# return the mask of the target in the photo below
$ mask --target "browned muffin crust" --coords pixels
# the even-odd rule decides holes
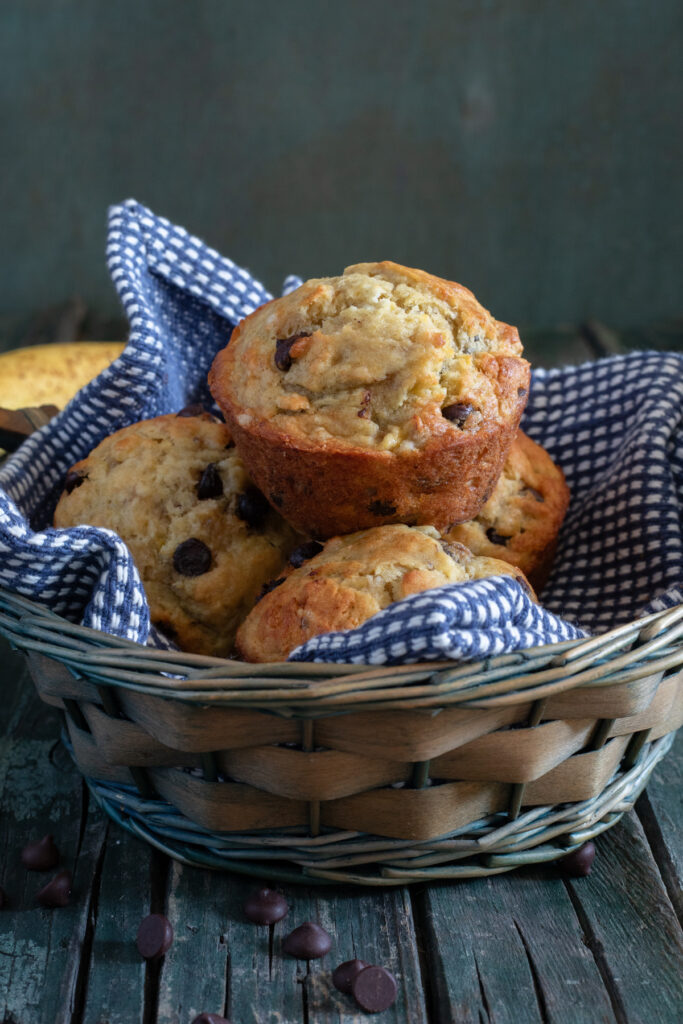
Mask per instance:
[[[476,556],[461,544],[445,542],[433,528],[388,525],[329,540],[320,552],[298,568],[290,569],[271,584],[269,590],[256,605],[238,630],[236,644],[238,652],[248,661],[268,662],[285,660],[294,649],[313,637],[328,632],[355,628],[382,609],[406,596],[450,583],[457,583],[494,575],[513,575],[535,596],[523,574],[507,562]]]
[[[299,539],[253,485],[231,440],[229,428],[209,415],[166,415],[134,424],[104,439],[88,457],[71,468],[53,520],[57,528],[86,524],[112,529],[123,539],[131,551],[147,595],[152,622],[186,651],[222,656],[231,653],[236,629],[252,606],[263,583],[278,573]]]
[[[445,539],[464,544],[476,554],[503,560],[519,567],[529,579],[537,591],[541,590],[549,575],[557,543],[558,534],[568,507],[570,495],[563,473],[543,448],[520,430],[509,452],[502,473],[490,498],[473,520],[454,526],[444,534]]]
[[[293,293],[260,308],[237,327],[227,348],[218,354],[209,377],[210,386],[230,425],[236,444],[257,484],[290,522],[312,536],[325,537],[385,523],[431,523],[443,529],[475,515],[500,472],[526,402],[529,384],[529,364],[520,358],[521,346],[516,330],[495,320],[466,288],[425,273],[387,262],[352,266],[341,277],[308,281]]]

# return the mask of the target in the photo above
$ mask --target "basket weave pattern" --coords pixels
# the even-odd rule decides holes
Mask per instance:
[[[481,873],[483,852],[490,860],[499,851],[539,848],[535,860],[548,858],[548,815],[556,817],[551,833],[569,847],[589,828],[593,834],[614,821],[639,791],[668,744],[665,740],[683,721],[683,605],[591,639],[532,649],[473,664],[434,663],[393,668],[305,664],[257,665],[149,649],[76,626],[28,602],[5,594],[0,599],[0,629],[25,652],[41,699],[64,710],[74,759],[107,810],[146,831],[141,800],[152,815],[176,814],[175,828],[215,848],[233,836],[257,851],[264,837],[284,835],[282,854],[309,874],[353,880],[423,877],[425,864],[461,862],[457,873]],[[345,865],[364,863],[364,876],[334,870],[340,860]],[[462,843],[475,843],[464,865]],[[421,875],[405,866],[417,856]],[[156,824],[158,841],[168,834]],[[370,836],[377,851],[366,850]]]

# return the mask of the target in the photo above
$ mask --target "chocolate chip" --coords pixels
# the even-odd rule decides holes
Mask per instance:
[[[473,405],[466,403],[454,403],[447,406],[442,409],[442,416],[450,421],[455,423],[457,426],[462,427],[473,410]]]
[[[8,901],[7,896],[5,891],[0,885],[0,909],[6,908]]]
[[[506,545],[510,537],[501,535],[495,531],[495,530],[492,526],[486,530],[486,535],[490,543],[497,545]]]
[[[332,943],[331,936],[317,924],[310,922],[306,922],[293,930],[284,940],[282,946],[283,952],[298,959],[307,960],[316,959],[322,957],[330,950]]]
[[[368,511],[377,516],[387,516],[394,515],[397,510],[396,506],[387,501],[379,500],[375,500],[369,504]]]
[[[147,960],[157,960],[168,951],[173,941],[173,929],[171,924],[164,914],[150,914],[141,921],[138,929],[136,943],[141,956]]]
[[[592,841],[588,841],[578,848],[565,856],[559,862],[560,866],[564,873],[572,877],[584,877],[590,874],[596,851],[595,845]]]
[[[67,494],[71,493],[78,487],[80,487],[87,477],[88,475],[79,470],[72,469],[67,472],[64,483],[64,489]]]
[[[323,545],[316,541],[309,541],[298,546],[291,554],[289,558],[290,565],[298,569],[304,562],[318,554],[322,550]]]
[[[518,387],[517,392],[519,397],[523,397],[527,395],[528,391],[528,389],[524,387]]]
[[[203,471],[196,488],[197,496],[199,500],[203,500],[220,497],[223,493],[223,483],[219,473],[214,463],[209,463]]]
[[[255,486],[250,486],[237,497],[236,513],[238,517],[252,527],[257,528],[262,525],[269,511],[270,507],[268,502],[264,495]]]
[[[222,1016],[212,1013],[200,1013],[192,1022],[192,1024],[231,1024],[228,1020]]]
[[[285,577],[281,577],[265,583],[261,588],[255,602],[257,603],[270,592],[285,582]]]
[[[525,488],[526,493],[530,494],[537,502],[543,503],[545,500],[543,494],[534,488],[529,486]]]
[[[207,572],[211,565],[212,558],[211,551],[204,542],[195,538],[190,538],[177,546],[173,556],[173,566],[179,574],[190,577],[198,576]]]
[[[363,418],[367,418],[370,412],[369,408],[369,404],[371,399],[371,395],[370,391],[366,390],[362,397],[362,402],[361,407],[358,412],[356,416]]]
[[[45,871],[55,867],[59,862],[59,852],[54,842],[53,836],[49,834],[36,841],[31,842],[24,847],[21,854],[21,862],[28,870]]]
[[[176,413],[176,417],[187,418],[200,416],[207,411],[201,403],[194,403],[186,406]]]
[[[291,368],[292,362],[290,351],[295,342],[306,335],[301,334],[282,339],[276,340],[276,346],[274,359],[276,367],[281,371],[286,372]]]
[[[279,493],[274,493],[269,496],[271,501],[277,508],[281,508],[284,503],[284,497]]]
[[[395,1001],[397,993],[397,985],[395,977],[385,968],[376,966],[369,966],[357,974],[352,984],[352,993],[359,1006],[367,1012],[372,1013],[380,1012],[388,1008]]]
[[[357,959],[352,959],[341,964],[335,969],[332,975],[332,981],[335,987],[340,991],[347,994],[351,994],[353,982],[358,973],[366,968],[370,965],[364,961]]]
[[[257,924],[266,925],[271,925],[284,918],[289,911],[289,907],[283,896],[275,890],[265,887],[251,892],[244,904],[244,913],[249,920]]]
[[[69,870],[64,870],[60,872],[36,894],[37,901],[42,905],[49,908],[64,907],[70,903],[72,880]]]

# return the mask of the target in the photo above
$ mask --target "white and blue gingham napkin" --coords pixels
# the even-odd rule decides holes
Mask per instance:
[[[535,372],[523,428],[564,468],[572,495],[553,574],[543,594],[543,608],[533,604],[516,581],[501,577],[415,595],[388,608],[355,631],[316,638],[297,650],[296,659],[393,663],[449,657],[474,658],[581,636],[581,628],[597,632],[683,600],[683,544],[680,512],[683,501],[683,355],[644,353],[561,370]],[[192,236],[132,200],[111,209],[107,252],[110,271],[130,321],[130,339],[122,355],[0,468],[0,586],[44,604],[73,621],[145,643],[150,635],[149,611],[141,582],[125,544],[112,532],[87,526],[57,531],[48,526],[67,471],[109,433],[137,420],[176,410],[193,401],[212,405],[205,379],[215,353],[227,343],[232,329],[243,317],[272,296],[250,274]],[[298,278],[287,278],[285,292],[297,286]]]

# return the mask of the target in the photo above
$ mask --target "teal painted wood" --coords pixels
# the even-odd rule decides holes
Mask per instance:
[[[460,1024],[476,1024],[485,1019],[501,1024],[601,1024],[616,1021],[605,986],[590,949],[584,944],[584,936],[558,870],[533,869],[510,876],[499,876],[456,886],[434,885],[417,897],[420,907],[418,915],[432,984],[431,1005],[437,1024],[456,1021]]]
[[[131,194],[191,229],[278,287],[284,273],[295,271],[307,276],[334,273],[355,260],[391,258],[463,281],[502,319],[527,323],[571,322],[592,315],[620,325],[681,313],[680,290],[683,138],[678,130],[681,8],[677,0],[658,0],[654,17],[639,0],[561,3],[432,0],[427,6],[350,0],[343,10],[307,0],[285,7],[274,0],[253,4],[189,4],[171,0],[94,5],[86,0],[36,0],[0,6],[0,115],[4,130],[3,243],[7,254],[0,279],[0,310],[26,312],[76,293],[112,312],[118,307],[102,261],[105,207]]]
[[[617,1020],[647,1022],[656,1020],[658,1024],[678,1024],[683,1018],[683,990],[681,983],[683,960],[683,936],[637,816],[630,814],[601,839],[593,873],[589,878],[568,882],[568,888],[584,933],[596,956],[596,960],[612,998]]]
[[[349,1024],[365,1019],[352,1000],[333,989],[330,973],[337,964],[355,956],[390,967],[400,984],[397,1003],[382,1015],[382,1021],[421,1024],[427,1021],[410,900],[406,890],[366,893],[337,893],[331,888],[315,893],[300,886],[282,888],[291,908],[288,917],[274,927],[271,951],[268,927],[257,927],[245,919],[242,909],[245,897],[256,882],[173,865],[167,910],[176,932],[176,941],[165,959],[160,980],[158,1019],[165,1024],[183,1024],[201,1011],[223,1013],[242,1024],[287,1024],[306,1020]],[[281,953],[282,938],[304,920],[313,920],[325,927],[334,939],[331,952],[308,967]]]
[[[32,685],[21,659],[10,655],[3,644],[0,720],[0,881],[7,894],[9,906],[0,912],[0,1020],[28,1024],[64,1024],[71,1022],[72,1008],[79,1006],[81,979],[80,970],[81,952],[87,941],[90,895],[104,838],[104,820],[99,814],[96,822],[86,822],[82,784],[58,742],[60,724],[57,716],[45,714],[31,694]],[[38,907],[34,894],[55,872],[27,872],[20,862],[20,852],[27,842],[49,832],[54,833],[64,866],[74,872],[73,901],[69,907],[51,910]]]
[[[171,864],[166,912],[174,928],[174,942],[163,962],[159,984],[158,1020],[172,1024],[185,1024],[203,1011],[222,1015],[226,1012],[232,966],[227,938],[230,892],[235,884],[234,880],[213,872],[197,870],[175,862]]]
[[[680,920],[683,921],[683,788],[680,783],[683,776],[683,729],[678,734],[670,752],[655,770],[645,793],[638,802],[637,809],[656,859],[670,898]]]
[[[101,1024],[103,1017],[108,1024],[143,1024],[145,1007],[145,981],[147,973],[153,974],[157,971],[152,965],[148,970],[136,947],[137,930],[141,920],[151,911],[151,850],[128,835],[110,826],[94,904],[94,928],[90,958],[87,969],[88,981],[82,1024]]]

